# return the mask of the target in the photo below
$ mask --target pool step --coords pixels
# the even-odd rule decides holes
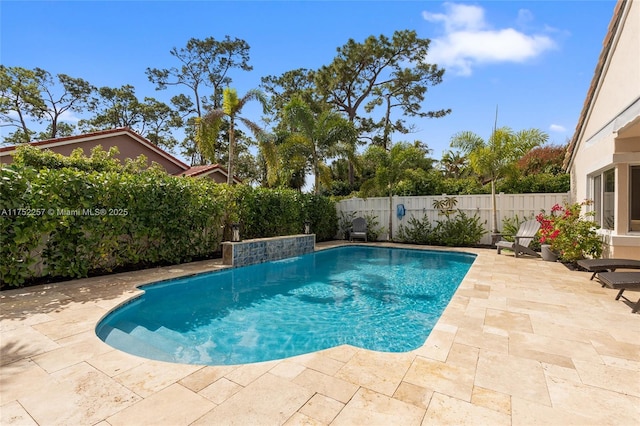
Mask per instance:
[[[177,353],[183,351],[184,347],[186,343],[184,338],[178,333],[164,327],[160,327],[154,331],[149,329],[144,326],[131,323],[124,321],[120,321],[116,326],[130,335],[165,352],[174,358]]]
[[[99,337],[106,343],[116,348],[120,348],[131,354],[143,357],[162,361],[175,362],[175,357],[170,353],[149,343],[145,340],[142,340],[118,328],[115,328],[105,324],[100,330]]]

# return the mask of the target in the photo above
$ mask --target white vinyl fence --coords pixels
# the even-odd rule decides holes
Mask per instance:
[[[484,244],[491,244],[492,211],[490,194],[472,195],[461,195],[451,196],[444,194],[439,196],[393,196],[392,223],[393,236],[396,236],[400,225],[407,226],[409,219],[413,217],[421,219],[426,215],[432,224],[445,218],[438,215],[438,209],[433,206],[435,200],[442,200],[450,196],[457,200],[456,208],[471,216],[477,213],[487,232],[479,243]],[[501,193],[496,195],[498,222],[498,230],[502,231],[502,218],[511,218],[517,215],[520,219],[533,217],[543,210],[550,212],[552,206],[557,203],[561,205],[566,202],[570,201],[570,193],[522,194],[505,194]],[[336,207],[339,218],[341,213],[348,214],[353,213],[357,216],[371,215],[376,217],[382,230],[379,236],[379,240],[387,240],[390,209],[389,198],[385,197],[367,198],[369,199],[355,198],[343,200],[337,203]],[[401,219],[397,214],[397,208],[400,204],[404,206],[405,214]]]

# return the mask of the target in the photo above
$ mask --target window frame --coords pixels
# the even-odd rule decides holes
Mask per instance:
[[[629,166],[629,209],[628,213],[629,223],[629,232],[635,233],[640,231],[640,224],[639,226],[640,218],[640,165],[633,164]],[[635,186],[634,183],[634,172],[635,174]],[[636,222],[635,227],[634,226],[634,221]],[[634,211],[636,215],[634,218]],[[636,188],[634,193],[634,187]]]
[[[615,196],[616,192],[616,167],[614,166],[600,171],[589,176],[591,193],[593,202],[593,209],[595,212],[594,221],[601,229],[612,232],[615,228],[616,214]]]

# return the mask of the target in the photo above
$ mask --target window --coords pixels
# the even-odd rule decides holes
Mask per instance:
[[[640,166],[632,166],[630,169],[630,213],[629,211],[630,222],[629,229],[632,231],[640,231]]]
[[[604,229],[614,229],[614,221],[615,181],[615,169],[609,169],[598,175],[593,176],[593,197],[595,213],[595,222]]]

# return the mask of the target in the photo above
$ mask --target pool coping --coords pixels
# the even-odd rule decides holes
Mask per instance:
[[[99,340],[93,331],[100,317],[141,292],[138,286],[222,268],[219,259],[0,292],[0,335],[2,339],[0,406],[2,424],[227,424],[532,424],[536,423],[633,424],[640,414],[640,315],[630,313],[631,308],[622,301],[614,301],[615,291],[600,287],[586,272],[570,271],[561,264],[507,254],[496,255],[494,250],[368,243],[372,245],[474,253],[477,257],[423,347],[404,354],[381,353],[345,346],[276,361],[221,367],[186,366],[147,360],[117,351]],[[332,242],[317,244],[317,250],[347,244]]]

